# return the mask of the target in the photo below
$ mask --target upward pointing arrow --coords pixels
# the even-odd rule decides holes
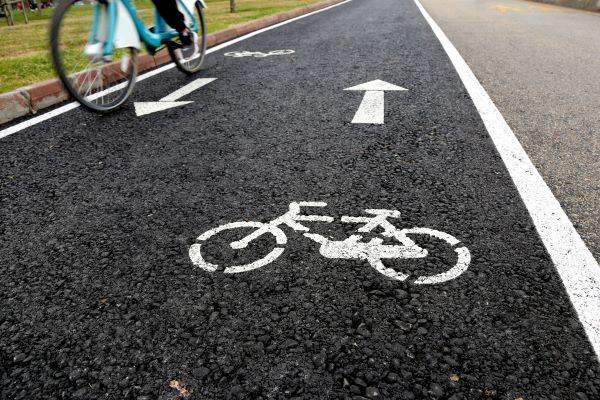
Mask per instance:
[[[359,107],[353,118],[352,123],[359,124],[384,124],[384,91],[405,91],[405,88],[391,84],[381,80],[374,80],[359,85],[344,89],[350,91],[365,91],[365,94]]]

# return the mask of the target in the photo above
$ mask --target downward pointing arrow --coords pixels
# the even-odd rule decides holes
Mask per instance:
[[[353,118],[352,123],[359,124],[384,124],[384,91],[405,91],[405,88],[391,84],[381,80],[375,80],[355,86],[343,90],[357,91],[365,91],[365,94],[359,107]]]
[[[134,105],[137,117],[144,115],[192,103],[194,101],[175,101],[180,98],[217,79],[215,78],[200,78],[177,90],[161,99],[157,102],[135,102]]]

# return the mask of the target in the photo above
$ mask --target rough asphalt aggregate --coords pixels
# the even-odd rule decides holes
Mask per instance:
[[[600,399],[600,368],[553,266],[473,104],[435,37],[412,1],[357,0],[248,39],[207,57],[205,71],[191,78],[172,70],[140,83],[133,100],[155,101],[199,76],[219,79],[181,99],[195,102],[166,112],[136,118],[131,104],[105,118],[78,109],[4,139],[0,144],[0,204],[0,399],[414,399]],[[341,215],[363,215],[366,208],[398,209],[403,215],[393,222],[400,228],[429,227],[455,236],[472,252],[470,268],[456,279],[436,285],[415,285],[414,276],[442,272],[457,260],[454,251],[443,242],[413,235],[431,254],[424,259],[385,261],[386,265],[413,275],[407,282],[391,281],[364,261],[327,259],[320,255],[318,244],[283,225],[288,241],[282,256],[263,268],[240,274],[209,273],[192,265],[187,251],[201,233],[231,221],[269,221],[285,213],[292,201],[325,201],[327,208],[303,211],[335,217],[334,223],[305,222],[312,232],[341,240],[356,232],[357,225],[340,223]],[[385,126],[350,124],[364,93],[342,89],[378,78],[409,90],[386,93]],[[205,258],[220,266],[256,260],[275,245],[267,234],[248,248],[233,252],[226,244],[248,232],[226,232],[205,247]],[[293,48],[294,54],[261,58],[225,58],[222,53],[235,50],[268,51]]]

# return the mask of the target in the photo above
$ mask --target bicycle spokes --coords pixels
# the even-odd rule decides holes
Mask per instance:
[[[53,16],[51,30],[51,49],[53,63],[64,86],[74,99],[78,101],[87,108],[100,112],[104,112],[114,109],[124,102],[131,92],[137,75],[137,49],[128,47],[112,49],[111,53],[107,55],[103,54],[105,44],[101,41],[94,41],[94,35],[90,33],[99,12],[105,7],[99,3],[85,4],[72,0],[65,0],[58,5]]]

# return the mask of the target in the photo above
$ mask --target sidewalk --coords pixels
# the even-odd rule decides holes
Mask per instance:
[[[525,1],[513,0],[492,1],[488,0],[420,0],[461,53],[513,130],[532,160],[571,219],[596,259],[600,258],[600,164],[600,114],[597,109],[600,102],[600,14]]]

